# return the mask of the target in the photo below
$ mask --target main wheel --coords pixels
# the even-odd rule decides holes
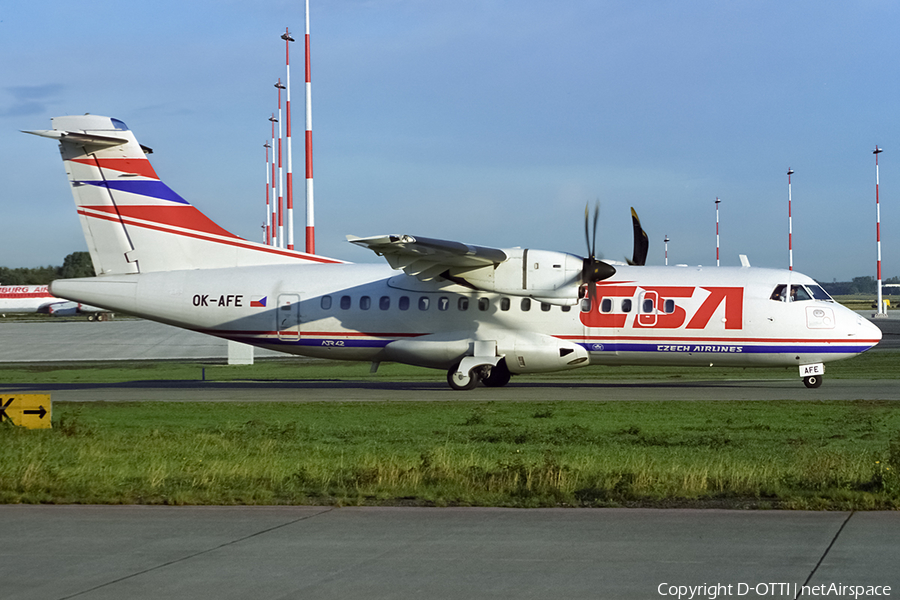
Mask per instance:
[[[477,369],[470,370],[467,375],[457,374],[458,364],[457,364],[448,371],[447,378],[448,383],[451,388],[458,391],[471,390],[478,386],[480,379],[479,374]]]
[[[488,375],[482,378],[482,383],[488,387],[501,387],[506,385],[510,380],[511,374],[505,363],[505,359],[501,359],[497,365],[491,368]]]
[[[821,386],[822,382],[822,376],[813,375],[809,376],[803,378],[804,383],[807,388],[817,388]]]

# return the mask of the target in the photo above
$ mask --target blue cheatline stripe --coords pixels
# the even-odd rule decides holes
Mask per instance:
[[[181,197],[164,183],[160,181],[152,180],[134,180],[130,181],[81,181],[79,183],[101,187],[105,187],[113,191],[120,191],[164,200],[189,205],[189,202]]]
[[[736,344],[708,344],[684,343],[662,344],[608,342],[580,343],[588,352],[643,352],[665,354],[713,354],[724,355],[747,354],[765,354],[828,353],[842,354],[849,353],[859,353],[869,349],[871,345],[758,345]]]

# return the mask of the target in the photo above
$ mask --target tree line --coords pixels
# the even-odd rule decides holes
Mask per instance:
[[[63,266],[51,266],[31,268],[16,268],[0,267],[0,285],[45,285],[56,279],[65,278],[90,277],[96,275],[88,251],[72,252],[64,258]],[[873,276],[860,276],[846,282],[821,283],[822,287],[831,295],[877,294],[877,282]],[[884,295],[900,295],[900,288],[883,288]],[[884,284],[900,284],[900,277],[895,276],[884,280]]]
[[[831,295],[877,294],[877,280],[872,276],[853,277],[852,281],[846,282],[841,282],[821,283],[822,287]],[[900,295],[900,288],[883,287],[883,295]],[[900,284],[900,277],[896,276],[883,280],[882,284]]]
[[[50,266],[31,268],[16,268],[0,267],[0,285],[46,285],[55,279],[66,278],[92,277],[96,274],[88,251],[72,252],[65,258],[62,266]]]

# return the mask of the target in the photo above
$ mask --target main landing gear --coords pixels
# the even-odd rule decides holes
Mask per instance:
[[[483,383],[486,387],[501,387],[505,385],[510,381],[511,373],[507,367],[504,359],[501,359],[495,367],[489,364],[474,367],[466,373],[458,372],[459,364],[454,365],[448,372],[447,379],[449,386],[454,390],[460,391],[465,390],[471,390],[477,387],[479,383]]]

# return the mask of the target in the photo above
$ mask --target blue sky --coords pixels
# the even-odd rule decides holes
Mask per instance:
[[[583,253],[584,204],[601,200],[600,248],[606,257],[620,260],[631,252],[630,206],[635,206],[650,237],[649,264],[663,264],[663,237],[668,234],[670,263],[715,264],[715,198],[719,196],[722,265],[738,265],[742,253],[756,266],[787,267],[787,168],[793,168],[794,268],[825,282],[875,274],[875,144],[886,149],[880,159],[884,277],[900,275],[900,119],[898,113],[900,4],[888,1],[579,2],[311,0],[314,162],[318,253],[358,262],[381,260],[345,241],[345,235],[408,233],[498,247],[520,246]],[[51,1],[0,8],[0,174],[2,178],[0,266],[58,265],[69,252],[86,249],[55,144],[18,131],[49,128],[51,116],[89,112],[120,118],[155,152],[150,158],[162,179],[226,229],[258,241],[265,213],[265,143],[276,102],[275,80],[284,76],[284,27],[302,39],[304,19],[302,2]],[[292,91],[297,242],[303,227],[303,48],[292,45]]]

